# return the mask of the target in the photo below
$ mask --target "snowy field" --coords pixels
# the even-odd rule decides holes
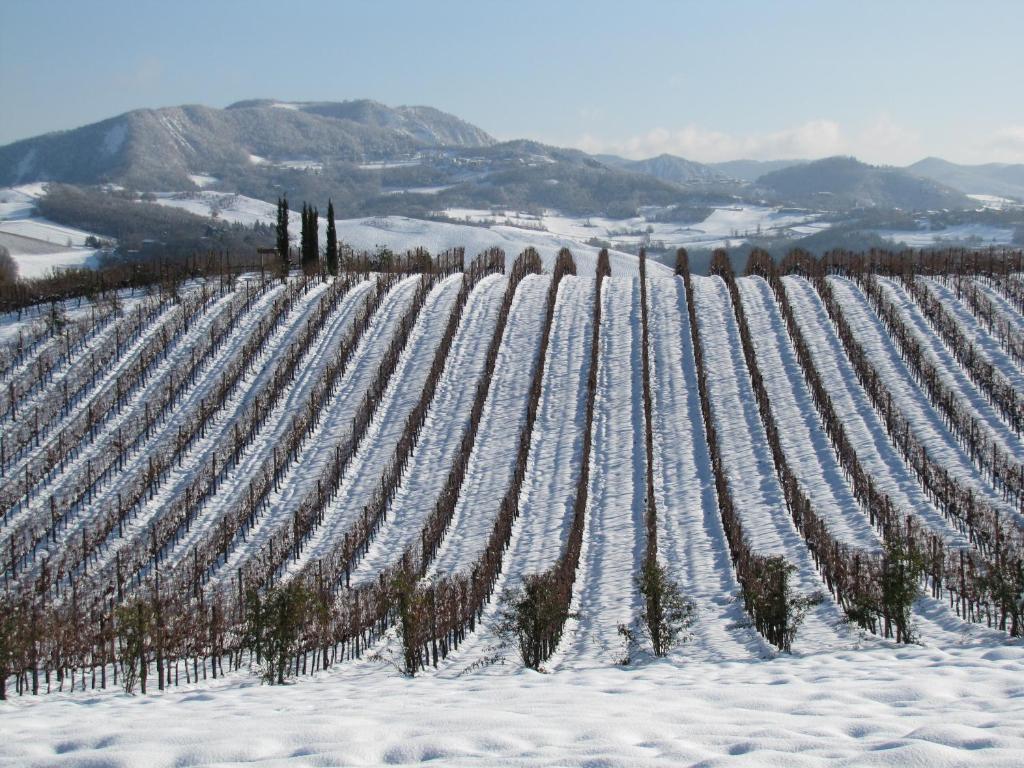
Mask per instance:
[[[85,246],[85,241],[92,233],[57,224],[35,215],[35,200],[44,194],[44,184],[38,183],[0,189],[0,245],[7,248],[18,266],[19,276],[25,278],[44,277],[53,269],[91,265],[95,261],[96,249]]]
[[[265,687],[243,676],[144,697],[106,693],[18,700],[0,705],[0,764],[7,766],[136,766],[143,768],[201,765],[238,766],[414,765],[607,766],[699,765],[704,766],[919,766],[923,768],[1019,766],[1024,752],[1024,647],[856,650],[835,654],[715,662],[679,660],[634,668],[609,668],[547,675],[521,670],[501,675],[482,673],[454,679],[428,677],[409,680],[372,663],[325,673],[284,688]]]
[[[935,230],[878,230],[876,234],[894,243],[901,242],[912,248],[927,248],[960,245],[969,245],[973,247],[1006,246],[1013,242],[1014,232],[1012,228],[999,227],[978,223],[971,223],[951,226]]]
[[[754,342],[751,359],[744,356],[733,297],[721,277],[692,277],[694,328],[684,281],[652,266],[645,293],[623,253],[598,295],[584,254],[579,276],[563,278],[548,314],[552,275],[485,275],[468,290],[462,314],[452,315],[462,276],[439,276],[416,304],[421,278],[293,281],[255,290],[251,284],[99,325],[74,350],[58,356],[60,339],[44,340],[0,379],[38,419],[42,440],[29,440],[28,421],[10,412],[0,416],[5,438],[3,499],[10,497],[0,522],[5,585],[27,597],[44,585],[52,564],[66,588],[38,610],[72,634],[64,605],[88,632],[98,620],[77,616],[77,594],[146,601],[149,576],[159,572],[173,594],[165,650],[173,673],[199,653],[203,683],[181,676],[169,689],[133,698],[88,676],[97,656],[80,661],[75,690],[19,697],[10,677],[0,709],[0,766],[375,765],[831,765],[1010,766],[1024,760],[1024,640],[960,617],[945,594],[907,601],[916,641],[907,645],[859,629],[830,594],[790,514],[751,376],[759,372],[781,435],[777,445],[816,512],[839,540],[869,554],[881,543],[828,439],[771,285],[759,277],[738,278],[736,291]],[[319,573],[327,635],[302,635],[305,650],[340,646],[350,656],[281,687],[261,687],[246,644],[238,652],[241,668],[207,681],[207,651],[205,607],[223,600],[230,644],[243,633],[235,585],[265,565],[287,586]],[[882,491],[951,549],[973,546],[943,515],[885,430],[811,281],[787,276],[783,287],[858,459]],[[422,589],[433,577],[481,574],[500,523],[521,437],[529,438],[521,488],[492,592],[462,593],[472,604],[460,638],[411,679],[399,673],[404,650],[394,612],[381,611],[369,633],[345,612],[411,553],[421,558]],[[863,290],[847,278],[828,278],[852,331],[914,435],[942,467],[1014,523],[1021,519],[930,401]],[[585,446],[589,451],[579,562],[565,598],[572,615],[540,673],[528,671],[497,626],[505,606],[499,592],[559,562],[567,544]],[[741,600],[715,488],[721,471],[752,550],[791,562],[795,593],[823,593],[798,628],[791,655],[779,652],[752,627]],[[652,470],[658,560],[697,609],[687,639],[657,661],[645,640],[630,648],[619,628],[636,623],[644,602],[635,581],[648,547],[646,474]],[[882,279],[883,289],[958,401],[1010,456],[1024,445],[996,413],[899,282]],[[505,225],[488,228],[390,218],[339,222],[339,236],[393,232],[436,250],[450,231],[552,240],[552,233]],[[1015,365],[943,283],[929,281],[988,357],[1020,382]],[[407,464],[394,496],[383,501],[379,525],[349,546],[389,467],[407,438]],[[355,428],[365,396],[374,406],[335,481],[328,470]],[[238,197],[216,199],[224,216],[261,216],[264,210]],[[49,665],[66,642],[54,631],[37,662],[19,645],[19,663]],[[652,448],[645,445],[644,344],[650,361]],[[426,544],[432,517],[445,498],[453,504],[432,548]],[[338,551],[355,553],[335,571],[321,569]],[[178,394],[159,418],[149,412],[171,390]],[[200,353],[217,327],[224,339],[206,358]],[[406,432],[424,396],[419,432]],[[448,487],[460,455],[466,472]],[[721,465],[711,464],[711,425]],[[214,200],[207,191],[175,202]],[[274,554],[292,530],[296,544]],[[647,293],[648,332],[640,321]],[[55,670],[41,686],[57,688]],[[128,493],[134,506],[120,517]]]
[[[820,214],[762,206],[739,205],[714,209],[702,222],[684,224],[650,221],[642,215],[627,219],[565,216],[550,212],[538,216],[510,210],[448,209],[441,212],[448,221],[429,221],[397,216],[381,216],[337,221],[338,239],[359,250],[374,250],[383,246],[399,252],[421,246],[435,252],[462,245],[470,255],[497,245],[513,256],[527,247],[535,247],[549,265],[560,247],[571,248],[582,276],[592,274],[598,248],[588,244],[594,238],[611,244],[612,269],[615,274],[635,274],[635,258],[622,250],[650,247],[698,249],[737,246],[750,237],[805,236],[828,228],[831,224],[820,220]],[[273,204],[232,193],[205,191],[161,194],[157,203],[250,226],[258,221],[268,224],[275,220],[276,208]],[[298,211],[292,211],[292,217],[298,226]],[[652,263],[652,273],[662,267]],[[428,192],[435,193],[443,188],[429,188]]]
[[[441,212],[453,221],[486,224],[496,229],[507,227],[545,232],[557,237],[570,238],[579,243],[585,243],[594,238],[609,242],[614,247],[644,247],[704,249],[738,246],[750,237],[805,236],[828,228],[831,224],[820,220],[820,214],[766,206],[736,205],[716,208],[701,222],[665,222],[649,219],[643,214],[626,219],[612,219],[600,216],[584,217],[563,216],[553,212],[537,215],[508,210],[452,208]]]

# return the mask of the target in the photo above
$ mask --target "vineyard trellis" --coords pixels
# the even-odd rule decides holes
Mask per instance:
[[[378,534],[415,453],[470,295],[484,277],[505,270],[505,254],[491,250],[467,265],[460,250],[433,259],[422,250],[385,261],[343,252],[338,278],[315,273],[284,283],[222,275],[183,289],[178,272],[159,295],[138,300],[131,311],[107,302],[81,320],[33,326],[0,355],[4,385],[2,463],[4,593],[0,597],[0,695],[138,684],[143,690],[218,677],[253,663],[269,665],[268,680],[314,671],[365,653],[375,643],[401,642],[403,668],[411,674],[439,664],[475,630],[494,593],[519,513],[560,283],[577,265],[564,249],[552,263],[535,365],[521,365],[529,386],[507,481],[482,550],[459,570],[426,577],[454,522],[517,288],[526,276],[544,271],[540,255],[528,249],[511,266],[466,425],[438,496],[412,544],[394,553],[373,581],[350,584],[349,576]],[[929,326],[1014,430],[1020,427],[1021,405],[1004,372],[979,353],[928,280],[942,280],[1019,363],[1020,337],[988,291],[1021,309],[1020,253],[830,254],[820,261],[795,252],[777,267],[765,253],[754,251],[745,271],[768,281],[817,413],[861,509],[885,545],[881,551],[838,541],[788,463],[733,271],[724,252],[715,255],[711,272],[725,282],[756,404],[787,509],[826,585],[852,622],[899,643],[911,640],[906,573],[949,603],[952,613],[1019,637],[1024,631],[1024,533],[1014,521],[930,456],[854,333],[828,278],[835,272],[855,279],[937,409],[1002,491],[1019,505],[1024,481],[1018,457],[1006,455],[965,412],[887,294],[878,276],[894,277],[928,319]],[[792,311],[783,274],[810,280],[885,431],[933,504],[970,543],[956,548],[913,511],[896,506],[865,469]],[[784,651],[792,645],[786,559],[761,553],[750,542],[731,491],[707,380],[706,354],[686,252],[678,252],[676,267],[685,295],[700,408],[725,540],[752,626]],[[327,556],[310,558],[302,552],[325,517],[394,377],[429,294],[443,277],[457,273],[460,283],[393,446],[374,472],[369,500]],[[592,330],[585,342],[590,363],[580,447],[582,462],[557,560],[523,581],[537,615],[527,662],[537,667],[562,644],[587,531],[594,423],[603,285],[612,271],[606,250],[597,257]],[[379,308],[392,301],[396,284],[407,277],[413,281],[347,429],[322,447],[329,458],[264,539],[239,554],[238,571],[226,572],[229,558],[267,511],[270,497],[293,482],[291,465],[310,450],[320,422]],[[643,569],[658,566],[647,255],[639,255],[643,430],[644,452]],[[344,300],[358,284],[364,293],[322,370],[301,392],[295,412],[282,412],[285,395]],[[280,422],[279,439],[228,499],[242,457],[260,438],[271,414]],[[647,615],[661,615],[657,593],[645,593]]]

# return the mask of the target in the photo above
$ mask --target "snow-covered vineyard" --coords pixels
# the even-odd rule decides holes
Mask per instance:
[[[877,657],[919,666],[908,644],[970,657],[1022,679],[1024,619],[1024,287],[1019,254],[997,264],[938,254],[911,271],[894,259],[835,258],[825,263],[792,257],[778,267],[755,252],[743,277],[717,256],[710,277],[690,275],[682,252],[675,272],[641,260],[633,274],[613,272],[606,255],[578,270],[567,250],[547,264],[529,250],[514,261],[491,251],[472,261],[456,253],[387,273],[210,281],[173,292],[131,295],[5,326],[0,363],[2,624],[0,628],[0,690],[9,698],[115,690],[219,689],[258,670],[270,680],[350,674],[349,683],[381,667],[444,680],[531,667],[583,679],[623,665],[740,664],[789,651],[795,659]]]

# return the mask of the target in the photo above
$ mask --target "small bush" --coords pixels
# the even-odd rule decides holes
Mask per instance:
[[[297,651],[303,628],[316,606],[316,594],[298,579],[290,583],[273,587],[264,594],[255,589],[250,589],[246,596],[246,614],[245,635],[246,645],[256,653],[257,664],[263,663],[261,677],[269,684],[284,684],[289,667],[288,661]]]
[[[748,580],[743,592],[743,597],[753,618],[758,631],[784,652],[789,652],[798,630],[806,616],[807,611],[824,601],[823,593],[817,592],[807,595],[793,594],[791,579],[796,568],[781,556],[772,556],[761,559],[754,578]]]
[[[539,669],[540,665],[553,651],[565,619],[560,608],[554,588],[553,580],[541,574],[527,576],[519,588],[504,590],[500,598],[501,606],[499,617],[498,635],[509,644],[514,643],[518,646],[524,665],[532,669]]]
[[[926,564],[921,554],[913,548],[907,546],[902,539],[898,538],[887,542],[881,576],[883,615],[886,621],[886,635],[890,634],[891,629],[890,624],[895,626],[896,642],[911,643],[916,641],[911,619],[913,604],[922,594],[921,581],[926,569]]]
[[[649,559],[636,579],[637,586],[644,599],[644,605],[639,618],[639,623],[652,646],[655,656],[663,657],[676,646],[689,638],[688,631],[696,621],[697,613],[696,604],[684,595],[678,583],[669,576],[665,568],[655,559]]]
[[[422,653],[426,638],[426,633],[429,617],[429,592],[418,585],[416,577],[410,572],[404,569],[392,580],[390,595],[393,606],[397,613],[397,625],[403,648],[403,673],[412,678],[423,666]]]

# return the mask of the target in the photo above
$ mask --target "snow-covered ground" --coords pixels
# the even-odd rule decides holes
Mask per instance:
[[[529,228],[513,225],[484,226],[414,219],[401,216],[377,216],[355,219],[340,219],[336,221],[338,240],[355,249],[372,251],[385,247],[397,253],[422,247],[435,254],[453,247],[464,247],[469,258],[489,248],[501,247],[510,261],[528,247],[534,247],[540,254],[549,270],[558,252],[563,246],[573,251],[580,276],[593,275],[599,248],[585,244],[592,232],[580,238],[569,230],[563,233],[545,231],[536,226]],[[215,215],[222,220],[250,226],[258,221],[269,225],[276,219],[276,205],[241,195],[207,190],[196,192],[165,193],[157,196],[157,204],[179,208],[203,216]],[[613,272],[617,274],[635,274],[637,269],[635,256],[614,250],[610,252]],[[299,211],[291,210],[290,217],[293,232],[297,234]],[[667,267],[651,262],[650,271],[668,274]],[[321,226],[321,239],[326,238],[326,229]]]
[[[747,277],[736,280],[753,342],[758,366],[771,403],[772,412],[779,429],[779,438],[787,461],[818,514],[826,521],[833,536],[845,543],[870,550],[878,547],[874,531],[860,509],[851,485],[833,450],[828,436],[818,416],[810,390],[806,382],[771,288],[762,277]]]
[[[388,664],[393,632],[372,653],[280,688],[261,687],[248,671],[135,699],[115,690],[18,698],[0,705],[0,765],[361,765],[422,763],[462,765],[863,765],[982,766],[1019,765],[1024,754],[1024,641],[960,620],[942,601],[924,597],[914,605],[921,645],[903,646],[856,630],[828,598],[800,626],[792,655],[779,653],[755,632],[743,611],[720,520],[699,398],[684,282],[654,269],[648,281],[654,475],[660,560],[699,610],[689,638],[661,662],[640,653],[632,666],[619,666],[626,645],[617,628],[635,619],[639,605],[635,578],[645,546],[640,284],[628,270],[606,280],[598,298],[591,277],[567,277],[559,289],[520,505],[497,589],[552,563],[564,544],[579,471],[594,300],[602,306],[587,519],[569,626],[544,675],[523,670],[514,647],[495,653],[496,599],[485,607],[476,632],[435,669],[410,681]],[[470,296],[415,449],[383,524],[351,576],[354,586],[374,579],[416,541],[449,471],[482,374],[493,378],[457,509],[430,574],[454,573],[471,564],[486,541],[511,472],[539,346],[550,275],[528,276],[518,289],[493,371],[482,370],[508,278],[485,277]],[[724,465],[747,536],[757,552],[784,554],[798,569],[794,579],[799,593],[825,589],[784,504],[740,344],[730,296],[720,278],[694,277],[698,330]],[[837,536],[867,550],[878,545],[825,436],[771,289],[761,278],[740,278],[740,292],[786,457]],[[860,461],[881,489],[954,547],[967,543],[939,514],[892,443],[857,378],[814,287],[801,277],[783,279],[793,311]],[[416,401],[458,288],[457,275],[434,286],[332,507],[290,573],[331,552],[379,479],[409,410]],[[391,288],[316,425],[255,523],[213,577],[228,580],[289,517],[351,425],[351,418],[416,287],[416,276]],[[371,284],[355,285],[326,321],[252,441],[163,562],[172,569],[206,536],[282,439],[346,335]],[[147,530],[220,445],[302,330],[328,289],[319,283],[300,297],[207,429],[128,524],[125,538],[110,542],[89,567],[107,573],[120,547],[142,547]],[[855,334],[929,453],[995,503],[1006,508],[928,402],[859,289],[840,277],[830,281]],[[282,289],[276,286],[256,301],[186,393],[183,402],[127,462],[133,472],[214,386],[225,361],[237,354]],[[961,396],[982,414],[988,408],[896,283],[886,286]],[[230,299],[222,298],[192,323],[117,418],[129,420]],[[942,283],[928,282],[993,360],[1006,356]],[[69,541],[118,491],[115,473],[58,540]],[[112,420],[78,459],[79,465],[107,444],[118,421]],[[529,237],[529,227],[461,227],[487,235],[504,228]]]
[[[946,650],[912,647],[732,662],[678,662],[542,674],[522,670],[512,675],[406,679],[386,667],[339,668],[288,687],[260,687],[253,679],[234,676],[193,688],[134,698],[117,692],[31,697],[0,704],[0,766],[75,768],[100,765],[163,768],[198,765],[237,766],[415,765],[524,766],[897,766],[996,768],[1019,766],[1024,749],[1024,647],[1017,645]]]
[[[915,512],[930,529],[954,546],[967,546],[967,539],[949,525],[921,488],[916,476],[887,436],[882,418],[875,410],[866,392],[858,383],[856,371],[844,351],[842,344],[823,304],[813,286],[804,278],[792,276],[782,279],[795,319],[808,346],[813,363],[826,386],[860,462],[880,488],[896,505]]]
[[[633,582],[640,568],[646,543],[644,531],[645,459],[642,395],[642,343],[639,281],[634,278],[609,278],[604,282],[601,299],[602,308],[589,489],[585,527],[571,610],[579,613],[579,618],[569,620],[554,665],[571,667],[614,664],[625,655],[626,645],[617,628],[632,623],[639,607],[639,595]]]
[[[529,274],[517,287],[495,364],[490,387],[450,528],[437,553],[429,574],[447,574],[469,569],[486,546],[503,497],[513,474],[520,432],[526,417],[532,371],[537,362],[550,276]]]
[[[765,555],[781,555],[794,566],[793,583],[796,591],[804,593],[826,592],[811,557],[787,510],[765,430],[760,417],[740,340],[739,330],[726,284],[719,277],[696,277],[692,278],[701,341],[704,351],[712,416],[715,421],[725,473],[729,480],[731,493],[746,536],[755,552]],[[827,598],[808,614],[806,623],[801,627],[794,645],[803,649],[846,649],[856,642],[853,630],[843,624],[843,615],[834,601]]]
[[[17,264],[19,276],[23,278],[43,277],[52,270],[70,267],[88,266],[94,263],[97,249],[85,246],[85,241],[92,233],[54,223],[36,215],[35,201],[44,194],[44,183],[35,183],[14,187],[0,188],[0,246],[6,247]]]
[[[351,585],[360,585],[376,579],[378,573],[392,564],[397,556],[419,539],[423,523],[434,507],[448,474],[446,468],[450,467],[469,421],[474,395],[484,367],[488,347],[493,336],[500,304],[507,286],[507,279],[500,275],[491,275],[481,280],[470,295],[417,443],[408,462],[408,466],[382,525],[367,551],[351,573]]]
[[[992,486],[988,478],[981,474],[957,438],[947,426],[942,416],[929,401],[927,394],[917,382],[879,318],[872,310],[866,297],[851,280],[840,277],[829,277],[829,282],[855,337],[882,378],[893,399],[894,404],[908,420],[915,435],[932,457],[953,475],[986,497],[989,502],[1009,515],[1016,516],[1016,512]]]
[[[658,513],[658,554],[670,577],[678,582],[684,594],[695,603],[698,619],[688,642],[672,654],[680,660],[741,660],[762,656],[770,646],[750,627],[745,625],[742,605],[735,598],[739,591],[718,509],[710,456],[700,405],[696,369],[683,279],[679,278],[649,280],[649,307],[652,414],[654,437],[654,487]]]
[[[737,205],[714,208],[701,222],[663,222],[642,214],[626,219],[613,219],[601,216],[573,217],[551,212],[538,215],[508,210],[453,208],[441,212],[454,221],[487,224],[494,228],[506,227],[538,231],[584,243],[594,238],[611,243],[613,247],[657,246],[661,248],[676,248],[682,246],[692,249],[707,249],[740,245],[751,237],[805,236],[828,228],[832,224],[820,220],[820,214],[768,206]]]
[[[337,493],[324,512],[324,519],[306,543],[301,554],[285,566],[286,573],[293,574],[300,572],[341,545],[345,535],[380,484],[383,469],[391,459],[402,435],[409,415],[420,398],[425,381],[452,308],[461,286],[461,274],[446,278],[434,287],[428,295],[370,424],[341,480]],[[286,520],[291,500],[301,500],[311,483],[299,481],[289,483],[290,495],[274,505],[283,508]],[[313,447],[322,449],[322,444]]]
[[[1013,241],[1014,233],[1013,228],[1000,227],[979,223],[967,223],[934,230],[927,229],[915,230],[877,230],[877,234],[883,238],[895,243],[901,242],[912,248],[921,248],[944,247],[952,245],[967,245],[973,247],[1010,245]]]

